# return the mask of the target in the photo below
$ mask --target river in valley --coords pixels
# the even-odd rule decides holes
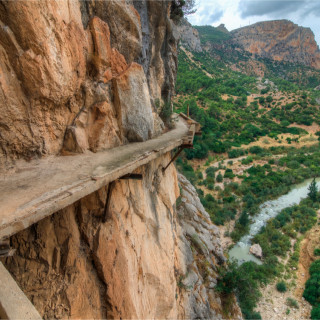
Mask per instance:
[[[270,200],[263,203],[260,207],[260,212],[255,216],[251,220],[250,230],[248,234],[242,237],[239,241],[229,252],[229,258],[238,260],[239,265],[240,264],[247,261],[253,261],[258,264],[262,264],[261,260],[258,259],[249,253],[249,251],[251,244],[251,240],[260,230],[266,223],[270,219],[274,217],[280,213],[282,209],[297,204],[299,204],[302,199],[307,197],[308,193],[308,188],[312,180],[313,179],[308,179],[303,182],[292,186],[290,191],[286,194],[274,200]],[[320,188],[320,178],[315,179],[319,190]]]

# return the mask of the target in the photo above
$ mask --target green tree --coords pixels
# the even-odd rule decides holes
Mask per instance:
[[[273,100],[272,95],[271,97],[270,95],[266,97],[266,102],[271,103]]]
[[[223,177],[221,173],[219,171],[219,175],[218,173],[216,180],[218,182],[222,182],[223,181]]]
[[[308,188],[309,191],[308,196],[314,203],[317,199],[318,188],[316,183],[315,178],[314,178]]]
[[[311,319],[317,320],[320,319],[320,305],[316,307],[314,307],[312,308],[311,315]]]
[[[239,221],[239,222],[241,225],[245,227],[246,226],[249,224],[249,217],[248,215],[244,210],[240,216]]]
[[[265,102],[265,98],[263,97],[259,97],[259,102],[260,104],[264,104]]]
[[[310,276],[306,283],[305,288],[303,295],[304,298],[312,305],[316,307],[319,307],[320,301],[320,289],[319,291],[320,285],[320,260],[315,260],[311,265],[309,270]]]

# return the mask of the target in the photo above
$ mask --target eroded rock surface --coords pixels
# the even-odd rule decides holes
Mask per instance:
[[[119,119],[120,125],[123,131],[123,135],[131,142],[138,141],[144,141],[152,137],[153,133],[154,118],[153,118],[148,86],[146,77],[144,72],[142,66],[136,63],[132,63],[126,71],[116,78],[114,80],[116,108]]]
[[[1,72],[0,89],[0,167],[12,165],[14,160],[24,158],[28,160],[50,154],[69,153],[102,150],[132,141],[142,141],[160,133],[163,126],[157,114],[156,101],[168,101],[173,93],[177,64],[176,40],[173,34],[173,25],[170,19],[170,3],[165,1],[124,1],[120,0],[104,1],[70,1],[39,0],[26,2],[12,1],[2,1],[0,5],[0,68]],[[120,83],[126,84],[126,88],[121,88]],[[127,109],[133,105],[131,114]],[[158,125],[157,130],[153,130],[154,124]],[[131,96],[134,91],[137,97]]]
[[[223,266],[226,261],[220,240],[220,236],[219,229],[211,223],[209,215],[205,210],[202,205],[195,189],[187,179],[179,173],[178,177],[181,190],[181,203],[177,208],[179,220],[182,228],[182,234],[180,235],[178,245],[183,256],[184,263],[178,276],[178,284],[185,307],[183,318],[199,319],[223,319],[226,315],[223,316],[223,308],[219,294],[214,290],[217,283],[218,271],[219,266]],[[229,316],[235,319],[242,319],[239,307],[234,299],[231,305]]]
[[[242,46],[245,50],[262,57],[272,59],[278,61],[285,61],[297,64],[301,64],[320,69],[320,53],[319,48],[314,38],[314,35],[310,28],[301,27],[287,20],[277,20],[271,21],[261,22],[232,31],[231,34],[234,41]]]
[[[156,104],[170,101],[173,92],[177,66],[176,28],[170,19],[170,1],[79,0],[73,1],[36,0],[32,1],[0,1],[0,171],[14,165],[14,160],[22,158],[29,160],[51,154],[66,154],[107,149],[133,141],[143,141],[161,133],[164,127],[156,108]],[[172,164],[163,174],[162,169],[172,158],[168,153],[136,171],[143,175],[143,180],[118,180],[11,237],[12,246],[17,249],[15,255],[2,260],[31,301],[45,319],[80,318],[138,318],[142,319],[187,318],[222,318],[222,301],[214,290],[217,280],[218,267],[225,263],[217,228],[212,225],[193,188],[185,178],[179,177],[182,190],[181,203],[177,211],[176,204],[179,194],[177,172]],[[240,312],[234,299],[229,317],[239,317]]]
[[[199,32],[194,28],[192,26],[186,19],[182,19],[182,20],[178,25],[177,29],[179,34],[181,44],[183,45],[189,49],[196,52],[202,52],[202,49],[199,36]]]
[[[163,175],[161,168],[171,159],[168,155],[154,161],[138,170],[143,176],[143,180],[120,180],[64,209],[12,237],[11,241],[17,251],[14,257],[7,258],[4,263],[37,309],[44,318],[138,318],[142,319],[187,318],[206,318],[223,319],[221,297],[214,290],[217,281],[218,267],[224,264],[225,260],[220,243],[218,228],[211,223],[197,196],[194,188],[184,177],[179,175],[179,183],[182,191],[177,210],[176,205],[179,195],[178,176],[172,164]],[[237,304],[233,300],[230,317],[241,318]],[[108,188],[111,188],[109,206],[105,207]]]

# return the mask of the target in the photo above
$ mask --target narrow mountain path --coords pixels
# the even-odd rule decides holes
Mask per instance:
[[[132,172],[139,167],[149,162],[183,144],[190,142],[189,125],[185,119],[178,117],[176,128],[156,138],[144,142],[132,143],[101,152],[67,156],[53,156],[29,162],[18,162],[13,173],[0,172],[0,239],[11,235],[28,227],[32,224],[69,205],[106,185],[110,182]]]

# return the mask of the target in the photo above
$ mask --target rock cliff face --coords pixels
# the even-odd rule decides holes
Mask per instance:
[[[88,0],[71,1],[40,0],[36,1],[0,1],[0,171],[13,166],[16,160],[25,159],[29,161],[36,157],[84,152],[95,152],[135,141],[143,141],[161,133],[164,127],[156,108],[158,101],[167,102],[173,93],[177,64],[176,39],[173,25],[170,19],[170,1]],[[1,260],[45,319],[62,318],[222,318],[222,301],[214,290],[217,280],[218,266],[225,262],[217,228],[212,225],[193,188],[184,177],[179,177],[182,193],[180,199],[177,172],[172,164],[163,174],[161,168],[171,160],[169,153],[138,169],[144,180],[126,180],[116,181],[12,237],[11,242],[17,250],[14,256]],[[234,308],[229,309],[230,317],[241,317],[235,301]],[[106,200],[110,188],[110,202]]]
[[[278,61],[285,61],[297,64],[300,64],[320,69],[320,52],[317,44],[315,41],[313,32],[308,28],[301,27],[287,20],[277,20],[275,21],[271,21],[261,22],[235,30],[231,32],[233,41],[242,46],[247,51],[253,54]]]
[[[202,318],[221,319],[226,316],[241,319],[241,313],[235,300],[228,314],[224,315],[220,295],[214,291],[217,282],[218,268],[225,260],[219,238],[219,231],[210,221],[209,216],[203,208],[192,185],[182,175],[178,178],[174,166],[169,167],[163,176],[161,168],[170,159],[169,155],[152,162],[138,171],[143,174],[143,181],[122,180],[104,188],[16,235],[12,237],[13,246],[18,249],[15,256],[6,259],[5,264],[24,291],[45,319],[54,318],[136,318],[144,319],[185,318]],[[112,188],[109,207],[105,209],[107,188]],[[180,184],[181,198],[179,194],[178,179]]]
[[[24,158],[31,159],[35,157],[62,152],[72,152],[97,151],[133,141],[143,141],[160,133],[163,128],[163,124],[156,112],[156,101],[167,101],[171,96],[174,86],[177,59],[176,54],[176,41],[172,31],[173,25],[169,17],[169,3],[165,1],[124,1],[120,0],[96,1],[63,1],[47,0],[22,2],[2,1],[0,5],[0,110],[0,166],[12,163],[14,159]]]
[[[181,44],[185,46],[189,49],[196,52],[202,52],[202,48],[201,45],[198,31],[194,28],[192,26],[186,19],[182,19],[177,28]]]

